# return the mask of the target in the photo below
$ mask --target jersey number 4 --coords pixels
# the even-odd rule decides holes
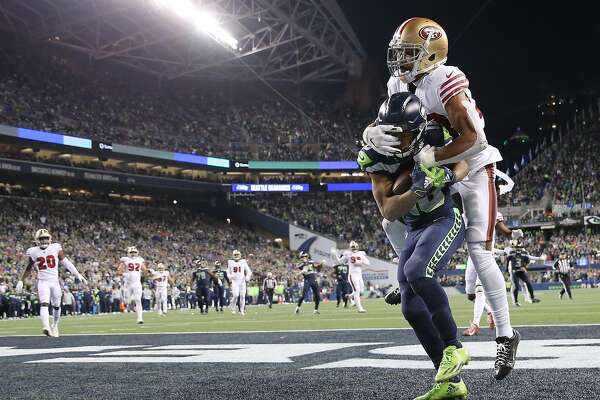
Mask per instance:
[[[39,257],[36,259],[38,270],[45,270],[48,268],[55,268],[56,266],[56,261],[54,256],[53,255],[49,255],[46,257]]]
[[[128,270],[131,271],[140,271],[140,264],[138,263],[132,264],[134,263],[129,263],[128,266]]]

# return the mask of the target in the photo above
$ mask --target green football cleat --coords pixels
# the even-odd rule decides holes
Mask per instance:
[[[414,400],[431,400],[454,399],[459,399],[463,400],[468,398],[468,391],[463,379],[458,382],[454,383],[449,381],[440,383],[435,383],[432,389],[423,395],[415,398]]]
[[[470,356],[466,348],[457,348],[454,346],[449,346],[444,349],[443,357],[435,377],[435,382],[440,383],[459,375],[463,367],[468,364],[470,360]]]

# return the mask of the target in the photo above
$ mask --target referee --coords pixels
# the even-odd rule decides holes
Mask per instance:
[[[266,279],[263,282],[263,289],[267,296],[269,304],[269,308],[272,308],[273,300],[274,290],[277,284],[277,280],[272,277],[272,273],[268,271]]]
[[[570,272],[573,267],[572,261],[568,260],[565,254],[561,253],[558,260],[554,263],[553,268],[558,277],[559,281],[563,284],[563,288],[560,292],[559,297],[561,300],[566,292],[571,300],[572,300]]]

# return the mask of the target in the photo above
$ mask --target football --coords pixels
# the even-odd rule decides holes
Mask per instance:
[[[394,181],[392,188],[392,192],[394,195],[398,195],[402,194],[408,190],[409,190],[412,183],[411,177],[411,173],[414,167],[414,162],[411,162],[401,167],[398,175]]]

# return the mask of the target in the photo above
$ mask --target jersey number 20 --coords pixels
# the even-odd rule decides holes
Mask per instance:
[[[43,257],[39,257],[36,259],[38,270],[44,270],[48,268],[55,268],[56,264],[56,261],[54,256],[53,255],[49,255],[45,258]]]

